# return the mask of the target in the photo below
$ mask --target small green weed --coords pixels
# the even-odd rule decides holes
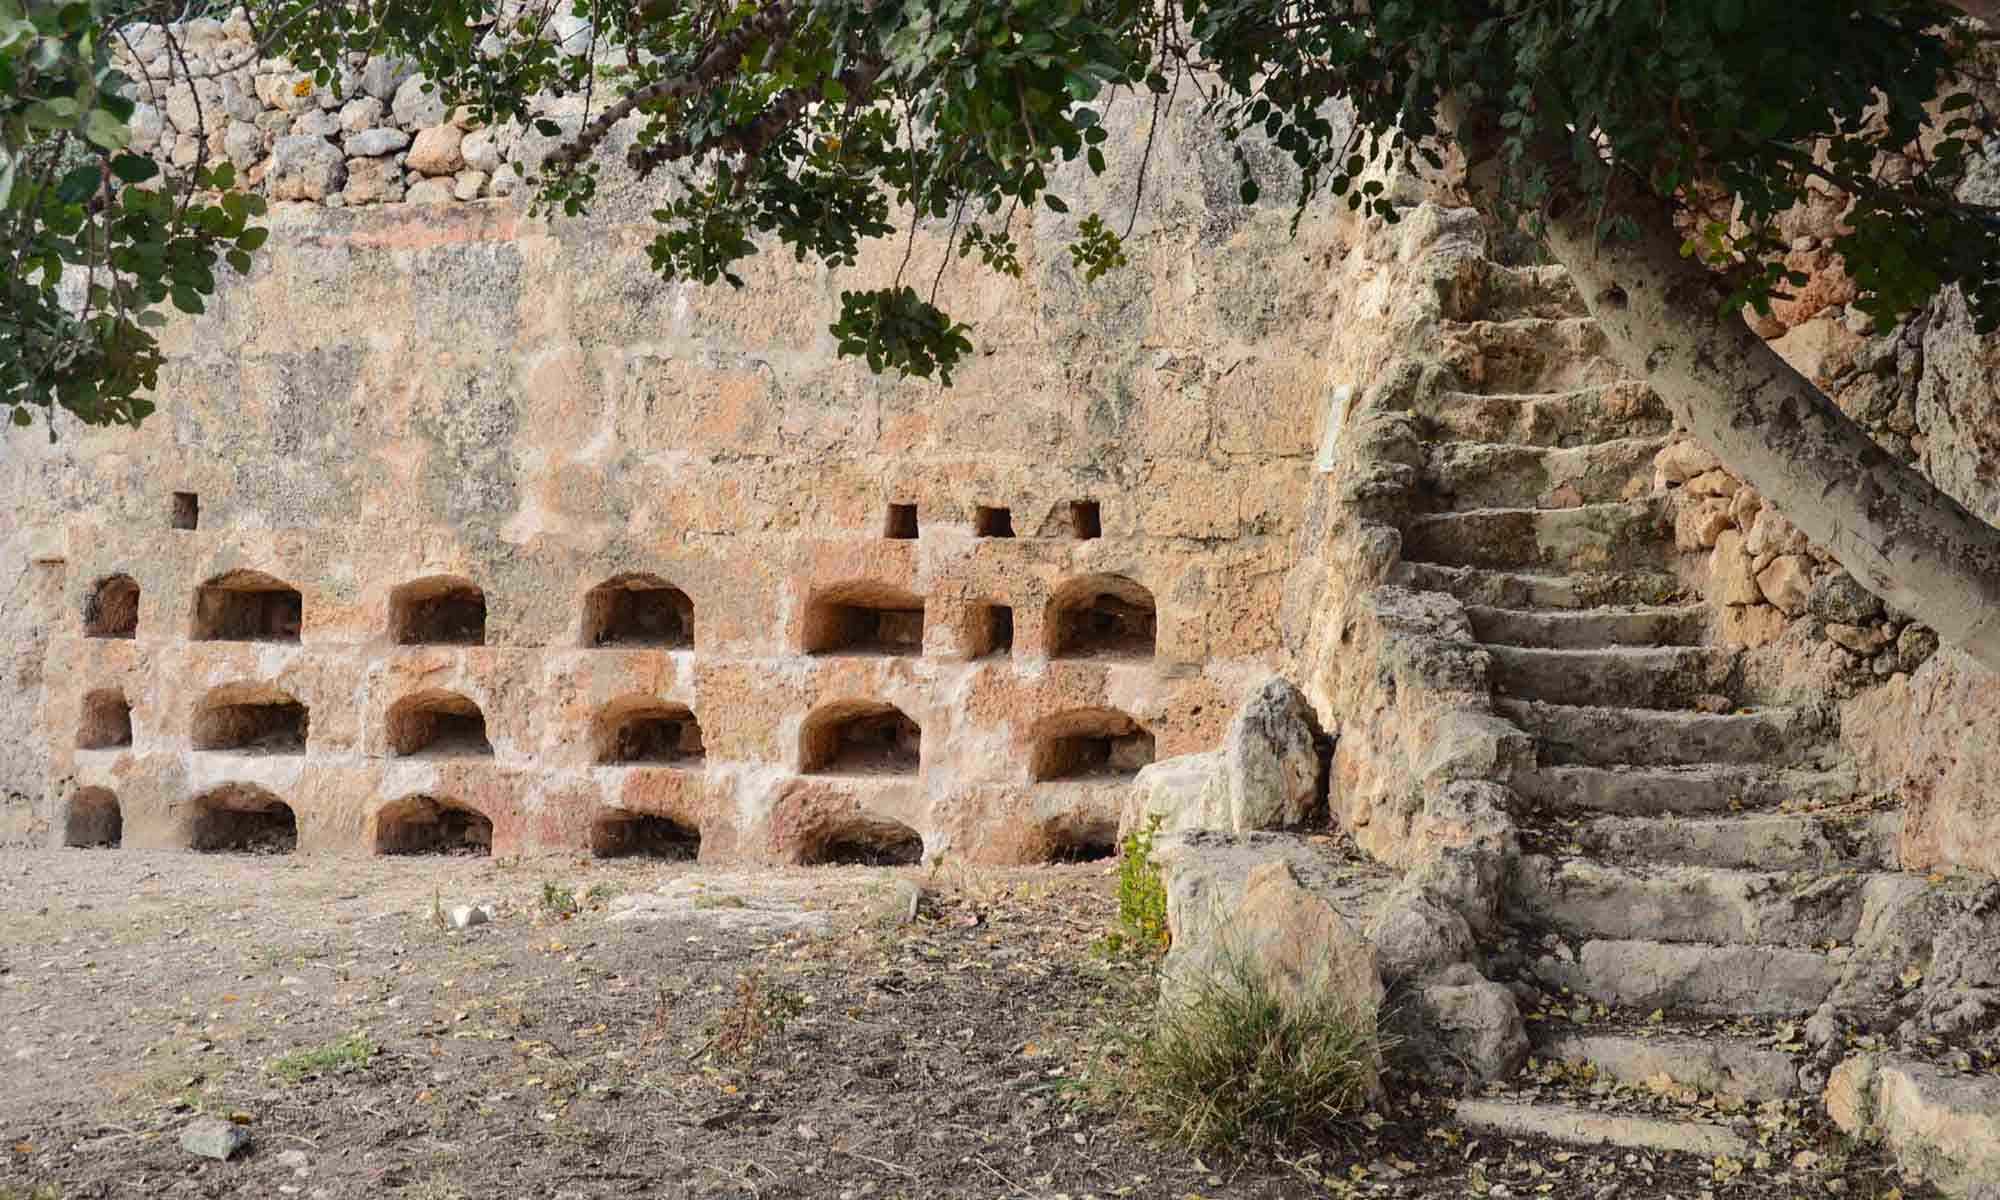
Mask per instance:
[[[620,885],[607,881],[601,881],[591,885],[584,897],[585,904],[592,907],[601,907],[619,895],[623,890]]]
[[[27,1190],[18,1190],[14,1185],[0,1185],[0,1200],[61,1200],[61,1195],[56,1185],[51,1183],[37,1185]]]
[[[1384,1046],[1371,1014],[1354,1012],[1331,988],[1308,987],[1279,993],[1264,970],[1247,955],[1225,955],[1215,970],[1185,982],[1163,997],[1154,1024],[1133,1034],[1125,1046],[1123,1070],[1106,1078],[1106,1086],[1145,1124],[1165,1140],[1198,1152],[1257,1144],[1269,1145],[1321,1138],[1360,1118]]]
[[[364,1068],[379,1051],[379,1046],[362,1033],[356,1033],[318,1047],[298,1049],[283,1056],[271,1063],[270,1071],[289,1083],[296,1084],[308,1076],[326,1073],[347,1067]]]
[[[1117,891],[1118,907],[1118,927],[1107,934],[1100,945],[1107,954],[1157,955],[1165,952],[1170,943],[1165,887],[1161,870],[1151,853],[1162,818],[1154,813],[1145,825],[1128,833],[1122,844]]]
[[[541,888],[540,903],[541,910],[548,915],[563,919],[574,916],[579,910],[578,901],[572,888],[550,881],[544,881]]]
[[[792,1019],[802,1014],[807,1006],[807,999],[795,989],[771,983],[762,971],[753,971],[738,978],[734,1001],[720,1013],[710,1044],[720,1057],[745,1064],[756,1057],[770,1039],[782,1033]]]

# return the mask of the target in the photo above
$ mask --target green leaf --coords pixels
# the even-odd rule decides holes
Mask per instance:
[[[1065,213],[1069,211],[1068,206],[1059,197],[1052,193],[1045,193],[1043,197],[1044,204],[1052,211],[1059,213]]]
[[[1242,181],[1239,191],[1239,196],[1242,203],[1246,205],[1251,205],[1256,203],[1260,194],[1259,184],[1253,179],[1247,178]]]
[[[235,242],[236,247],[247,252],[254,252],[264,245],[269,235],[268,227],[252,227],[244,230],[242,234],[238,236]]]
[[[115,177],[126,183],[131,184],[143,183],[159,175],[160,169],[157,163],[150,158],[140,155],[127,153],[118,155],[110,161],[110,168]]]
[[[130,143],[131,131],[128,125],[112,113],[101,107],[92,109],[85,118],[83,132],[87,139],[101,148],[112,151],[122,150]]]

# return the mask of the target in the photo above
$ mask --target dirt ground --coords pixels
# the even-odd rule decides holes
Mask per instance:
[[[1148,1014],[1148,966],[1095,948],[1113,918],[1113,863],[1013,870],[823,868],[742,875],[657,863],[447,857],[376,859],[103,851],[0,851],[0,1200],[153,1197],[457,1198],[742,1197],[771,1198],[1485,1196],[1667,1197],[1890,1196],[1897,1181],[1878,1164],[1828,1142],[1809,1169],[1796,1168],[1790,1142],[1772,1164],[1727,1164],[1467,1136],[1442,1118],[1443,1096],[1393,1076],[1389,1110],[1335,1143],[1208,1162],[1156,1145],[1100,1097],[1106,1050]],[[179,1136],[204,1114],[239,1122],[252,1142],[226,1163],[188,1154]],[[491,901],[493,920],[462,931],[449,928],[452,907]],[[903,921],[913,882],[924,890],[917,920]]]

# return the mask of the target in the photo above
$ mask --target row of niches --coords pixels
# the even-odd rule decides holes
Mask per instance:
[[[822,705],[807,716],[799,733],[799,768],[809,775],[916,775],[922,760],[922,729],[893,703],[849,700]],[[1082,708],[1046,717],[1032,726],[1029,772],[1033,781],[1126,780],[1154,759],[1154,736],[1129,715],[1110,708]],[[194,710],[188,743],[197,752],[261,755],[305,755],[308,748],[311,710],[291,695],[267,684],[233,683],[211,689]],[[588,733],[591,758],[597,765],[701,769],[707,760],[701,723],[687,705],[636,695],[612,700],[593,715]],[[392,756],[474,760],[494,757],[484,712],[474,700],[451,690],[432,688],[399,699],[385,712],[385,744]],[[91,690],[83,698],[76,736],[77,750],[117,750],[133,746],[132,707],[120,689]]]
[[[1150,590],[1121,575],[1089,575],[1062,583],[1050,598],[1044,624],[1049,657],[1145,659],[1153,656],[1157,637],[1157,610]],[[809,598],[800,627],[800,649],[807,654],[920,655],[924,649],[924,598],[892,585],[863,581],[824,587]],[[694,638],[694,604],[684,591],[651,574],[621,574],[594,587],[584,596],[580,638],[583,648],[692,648]],[[261,571],[237,570],[215,578],[197,588],[190,629],[192,641],[298,642],[305,612],[299,590]],[[458,576],[434,576],[401,585],[390,592],[387,626],[391,640],[400,645],[485,645],[487,606],[485,594],[475,583]],[[117,574],[98,581],[84,605],[83,631],[90,638],[133,638],[137,634],[140,587],[129,575]],[[1011,654],[1014,648],[1014,607],[995,601],[972,606],[967,640],[975,657]]]
[[[229,783],[207,789],[190,801],[185,847],[200,852],[287,854],[298,849],[298,826],[295,811],[283,798],[257,784]],[[402,797],[380,807],[369,822],[367,850],[378,855],[492,855],[495,837],[493,816],[455,797],[420,793]],[[858,812],[807,830],[790,854],[799,865],[905,866],[923,861],[923,836],[906,824],[880,815]],[[693,861],[701,854],[701,830],[668,816],[600,806],[587,824],[587,850],[595,857]],[[117,848],[123,844],[124,814],[117,792],[103,786],[79,788],[70,798],[63,820],[62,845],[80,848]],[[1114,827],[1104,822],[1058,818],[1041,824],[1035,840],[1040,858],[1050,862],[1081,862],[1111,858],[1117,851]]]

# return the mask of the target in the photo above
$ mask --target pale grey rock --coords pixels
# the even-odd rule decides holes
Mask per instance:
[[[1822,620],[1852,625],[1861,625],[1879,618],[1883,611],[1882,601],[1845,571],[1836,571],[1821,577],[1814,582],[1807,601],[1807,611]]]
[[[1257,689],[1239,709],[1224,739],[1224,754],[1230,797],[1230,829],[1239,832],[1300,824],[1319,801],[1322,764],[1318,746],[1318,727],[1310,705],[1296,687],[1283,678],[1272,678]]]
[[[429,82],[420,76],[411,75],[405,78],[395,92],[392,109],[396,123],[406,128],[423,129],[438,125],[444,121],[447,107],[435,91],[424,91]]]
[[[402,85],[414,75],[414,68],[403,59],[392,57],[372,57],[362,72],[360,82],[361,90],[378,101],[388,102],[397,96]]]
[[[302,113],[295,118],[292,128],[292,134],[298,136],[333,137],[340,133],[338,119],[335,114],[321,110],[313,110]]]
[[[228,1121],[215,1118],[202,1118],[193,1122],[183,1131],[180,1141],[182,1149],[188,1153],[220,1161],[226,1161],[249,1144],[251,1139],[247,1130]]]
[[[248,168],[264,156],[264,135],[254,125],[238,120],[232,120],[224,135],[224,151],[231,162],[240,169]]]
[[[407,190],[405,198],[408,203],[437,204],[454,202],[453,180],[446,178],[424,178],[410,185]]]
[[[465,170],[456,175],[453,195],[459,201],[470,201],[478,198],[483,190],[488,178],[486,172],[475,170]]]
[[[338,120],[341,129],[348,134],[357,134],[374,127],[380,123],[386,110],[384,103],[373,96],[363,95],[349,100],[339,111]]]
[[[278,139],[273,148],[271,166],[266,178],[267,188],[274,199],[319,201],[342,188],[347,178],[346,163],[340,150],[321,137],[290,135]]]
[[[1367,936],[1376,947],[1380,969],[1385,982],[1392,987],[1429,978],[1471,958],[1476,951],[1472,933],[1464,918],[1433,900],[1419,888],[1403,886],[1394,893],[1376,921],[1368,927]]]
[[[165,118],[161,111],[151,103],[142,102],[135,105],[134,111],[129,121],[132,136],[131,147],[139,151],[149,150],[158,145],[165,125]]]
[[[1470,965],[1462,964],[1417,989],[1415,1000],[1418,1020],[1435,1056],[1434,1068],[1484,1081],[1508,1078],[1520,1069],[1530,1052],[1530,1045],[1514,994],[1504,985],[1481,977]]]
[[[473,170],[484,172],[490,176],[500,167],[501,159],[497,138],[491,130],[479,129],[466,134],[460,146],[460,152],[466,166]]]
[[[396,152],[409,145],[411,139],[407,133],[391,127],[369,128],[352,134],[345,139],[344,147],[349,156],[360,157],[378,157]]]

